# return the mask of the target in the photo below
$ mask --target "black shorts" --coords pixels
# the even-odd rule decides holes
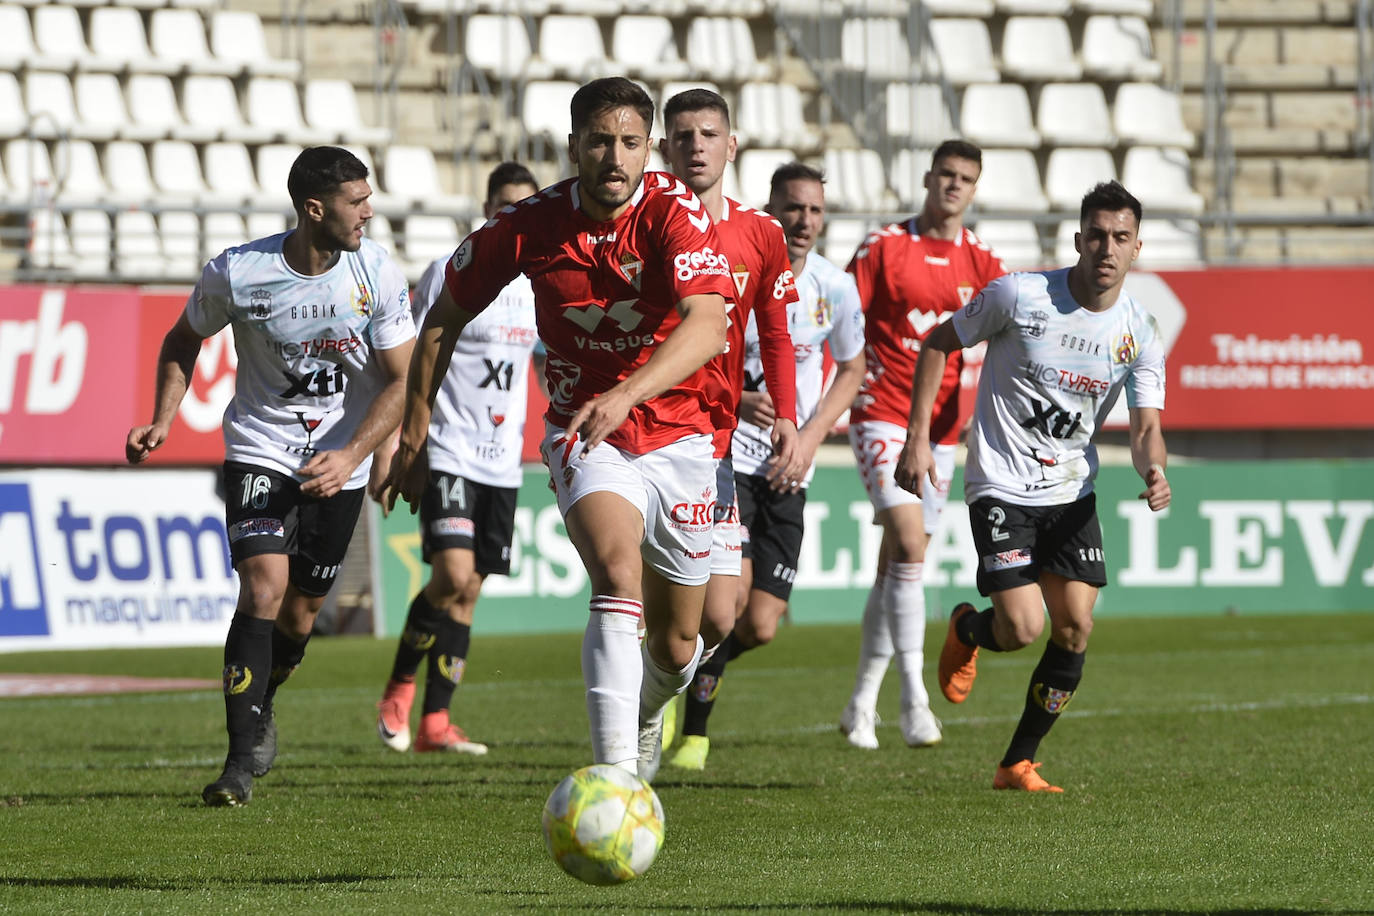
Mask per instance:
[[[1101,588],[1107,584],[1101,531],[1095,508],[1095,494],[1090,494],[1072,503],[1054,506],[1023,506],[987,497],[974,501],[969,508],[972,534],[978,553],[977,584],[981,596],[1037,582],[1043,570],[1068,578]]]
[[[473,550],[476,572],[482,575],[509,575],[518,488],[501,488],[474,482],[453,474],[431,470],[420,507],[423,558],[428,563],[435,552],[451,549]]]
[[[742,557],[752,561],[752,588],[760,589],[785,601],[789,599],[795,578],[804,529],[804,510],[807,491],[783,492],[771,490],[768,481],[761,475],[737,474],[735,478],[741,530]]]
[[[229,543],[235,567],[248,557],[266,554],[287,554],[290,559],[290,581],[304,596],[321,597],[328,593],[346,553],[364,500],[365,488],[345,489],[323,500],[302,495],[297,480],[274,470],[237,462],[224,463],[226,518]]]

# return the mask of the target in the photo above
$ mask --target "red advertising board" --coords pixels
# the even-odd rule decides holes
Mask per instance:
[[[1157,317],[1168,351],[1167,429],[1374,428],[1374,268],[1219,269],[1131,275],[1127,287]],[[151,418],[157,355],[163,338],[184,305],[186,293],[119,288],[14,286],[0,288],[0,464],[121,464],[127,429]],[[236,359],[228,330],[205,343],[169,440],[150,460],[163,464],[217,464],[223,459],[220,418],[232,394]],[[545,402],[538,379],[531,378],[525,459],[536,460]],[[1125,424],[1124,405],[1119,404],[1112,425]]]

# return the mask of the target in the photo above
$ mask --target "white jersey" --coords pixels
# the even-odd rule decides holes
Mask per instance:
[[[291,269],[282,252],[288,231],[225,250],[207,264],[184,310],[192,329],[205,338],[231,324],[238,361],[235,394],[225,411],[223,425],[227,460],[248,463],[303,479],[297,472],[315,453],[343,448],[348,443],[383,386],[385,377],[372,351],[392,349],[413,340],[415,333],[405,276],[381,246],[365,237],[357,252],[340,251],[336,264],[320,276],[306,276]],[[366,485],[371,462],[370,454],[357,467],[344,488],[352,489]]]
[[[1070,503],[1090,493],[1099,462],[1093,438],[1124,386],[1129,408],[1164,408],[1165,353],[1154,318],[1124,290],[1112,307],[1099,313],[1080,307],[1068,289],[1069,268],[1051,271],[1008,274],[992,282],[951,320],[964,347],[985,339],[989,342],[978,389],[965,473],[966,502],[989,496],[1022,505],[1056,505]]]
[[[865,345],[863,313],[854,277],[813,251],[808,253],[802,273],[795,279],[799,300],[788,305],[788,324],[796,361],[797,424],[800,429],[814,415],[824,393],[823,346],[828,342],[833,360],[848,361],[862,353]],[[762,474],[772,451],[770,431],[742,421],[733,434],[732,459],[736,473]],[[756,318],[751,314],[745,329],[745,390],[765,390]],[[814,474],[814,462],[803,481],[803,486],[809,485]]]
[[[526,415],[529,361],[537,338],[533,293],[529,280],[522,274],[505,287],[494,302],[465,327],[455,346],[447,374],[435,398],[429,431],[428,456],[430,468],[494,487],[519,488],[523,474],[521,460]],[[419,326],[443,289],[449,254],[434,260],[419,280],[414,301],[415,323]]]

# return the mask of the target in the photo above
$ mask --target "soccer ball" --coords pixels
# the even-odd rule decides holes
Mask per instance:
[[[664,813],[658,798],[649,785],[621,767],[601,764],[581,768],[562,780],[548,797],[541,817],[546,847],[556,863],[571,876],[587,883],[598,885],[617,885],[643,874],[652,864],[664,838]]]

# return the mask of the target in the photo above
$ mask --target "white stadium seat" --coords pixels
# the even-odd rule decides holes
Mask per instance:
[[[1037,110],[1036,124],[1043,140],[1047,145],[1062,146],[1114,146],[1118,140],[1112,130],[1106,99],[1101,86],[1095,83],[1050,83],[1041,87]]]
[[[1078,80],[1083,72],[1076,57],[1067,22],[1059,16],[1011,16],[1005,23],[1001,48],[1003,73],[1016,80],[1025,81]]]
[[[242,71],[242,66],[238,62],[224,60],[211,55],[206,36],[204,20],[199,12],[191,9],[166,8],[154,10],[151,15],[149,40],[152,53],[162,59],[176,62],[188,73],[232,76]]]
[[[474,208],[472,200],[462,195],[449,194],[442,189],[433,152],[427,147],[395,145],[386,148],[382,171],[383,185],[385,192],[406,200],[424,210],[466,210]]]
[[[304,98],[305,118],[311,127],[334,134],[337,142],[361,144],[367,146],[379,146],[391,141],[392,131],[384,127],[372,127],[365,124],[361,114],[356,93],[352,84],[346,80],[330,79],[311,79],[306,83]]]
[[[50,198],[56,191],[52,164],[47,145],[44,141],[19,138],[6,142],[4,152],[4,166],[11,188],[18,200]]]
[[[272,142],[276,132],[273,128],[247,124],[241,113],[237,93],[231,80],[227,77],[214,75],[189,75],[182,82],[181,107],[189,127],[204,134],[207,139],[220,139],[255,145]],[[185,131],[175,131],[181,135]]]
[[[930,167],[934,148],[901,148],[894,156],[890,171],[890,180],[904,209],[919,209],[925,199],[924,176]]]
[[[56,70],[67,71],[75,65],[75,61],[68,57],[55,57],[39,53],[35,45],[28,11],[21,6],[10,4],[0,4],[0,34],[5,35],[5,41],[0,44],[0,71],[15,73],[23,69]]]
[[[1005,15],[1066,16],[1074,4],[1071,0],[996,0],[997,11]]]
[[[261,193],[253,169],[247,148],[244,144],[230,141],[217,141],[204,146],[204,175],[207,186],[205,197],[207,202],[223,206],[238,206],[245,203],[254,203]]]
[[[904,24],[895,18],[850,18],[843,23],[841,34],[841,61],[847,69],[861,72],[873,79],[893,80],[908,79],[913,75],[911,55]]]
[[[1029,99],[1023,86],[1016,83],[978,84],[965,86],[960,108],[962,135],[970,141],[984,147],[1007,147],[1038,148],[1042,139],[1033,125]]]
[[[528,134],[532,136],[543,136],[559,149],[568,135],[570,126],[569,103],[579,84],[574,81],[530,81],[524,88],[521,105],[521,119]]]
[[[742,82],[754,79],[763,79],[769,77],[769,68],[758,60],[749,26],[743,19],[732,17],[705,17],[694,18],[689,27],[687,38],[687,59],[698,77],[716,80]]]
[[[1146,206],[1195,214],[1203,212],[1204,198],[1192,188],[1190,164],[1186,150],[1179,148],[1133,147],[1127,151],[1122,168],[1122,183]]]
[[[617,67],[631,76],[652,80],[677,80],[685,78],[691,69],[681,57],[670,20],[660,15],[619,15],[613,23],[611,53]]]
[[[295,83],[287,79],[255,76],[247,81],[245,111],[250,126],[273,132],[273,141],[294,143],[304,146],[312,146],[333,142],[337,135],[331,131],[307,126],[302,116],[299,96]]]
[[[736,173],[742,197],[741,201],[751,206],[761,207],[766,204],[769,197],[772,174],[778,166],[794,161],[796,157],[792,150],[783,148],[770,149],[764,148],[750,148],[740,153],[737,159]]]
[[[204,249],[206,260],[212,259],[224,250],[241,245],[250,240],[243,217],[239,213],[227,212],[209,212],[203,217],[202,228],[204,236]]]
[[[1147,216],[1141,228],[1142,245],[1140,255],[1136,263],[1138,267],[1151,270],[1166,268],[1178,269],[1199,267],[1203,264],[1201,248],[1201,230],[1197,221],[1185,219],[1174,220],[1152,219]]]
[[[116,130],[106,125],[82,122],[78,119],[74,95],[70,81],[66,73],[51,71],[31,71],[24,77],[24,104],[30,116],[32,135],[49,139],[64,135],[103,140],[112,139]]]
[[[279,59],[269,53],[261,21],[255,12],[231,10],[216,10],[211,18],[211,51],[218,60],[236,63],[250,73],[263,76],[296,79],[300,74],[300,63],[295,60]]]
[[[130,119],[126,108],[122,89],[117,77],[111,73],[99,72],[95,73],[78,73],[75,78],[73,88],[78,119],[89,128],[98,128],[105,139],[117,136],[123,139],[152,140],[162,135],[160,131],[135,125]]]
[[[1061,147],[1052,151],[1048,157],[1045,172],[1045,187],[1052,209],[1073,212],[1079,211],[1083,196],[1097,183],[1114,180],[1118,177],[1113,157],[1109,151],[1099,148],[1079,148]]]
[[[137,210],[127,210],[116,213],[114,231],[115,253],[115,268],[125,279],[162,279],[166,277],[167,264],[162,252],[159,232],[153,215],[147,211]]]
[[[1020,213],[1039,213],[1048,210],[1048,201],[1044,194],[1037,165],[1033,154],[1026,150],[991,149],[983,151],[983,166],[973,202],[979,211],[1004,211]]]
[[[737,109],[734,113],[735,125],[743,143],[771,146],[787,145],[795,149],[813,150],[817,148],[820,139],[816,132],[808,128],[803,112],[803,104],[799,89],[795,85],[772,82],[749,82],[740,87]]]
[[[555,76],[582,82],[609,74],[611,69],[606,53],[599,23],[592,16],[580,15],[550,14],[542,18],[539,27],[538,57],[552,69]]]
[[[1148,24],[1143,17],[1094,15],[1088,17],[1084,25],[1081,52],[1084,73],[1094,79],[1156,81],[1162,73],[1162,65],[1155,58]]]
[[[218,132],[215,127],[202,124],[188,124],[182,116],[171,81],[167,76],[158,74],[136,74],[129,77],[125,86],[125,95],[128,103],[130,119],[143,131],[157,130],[157,136],[170,137],[196,142],[207,142],[217,138]]]
[[[157,192],[152,180],[145,149],[142,143],[128,141],[115,141],[105,145],[102,155],[103,174],[109,187],[109,197],[112,202],[126,206],[143,206],[156,198]]]
[[[29,211],[29,225],[30,237],[29,258],[33,268],[67,270],[72,266],[74,259],[65,221],[61,213],[44,208]]]
[[[1151,83],[1125,83],[1118,87],[1113,107],[1113,122],[1116,133],[1124,143],[1144,145],[1194,147],[1195,136],[1184,124],[1179,96],[1161,86]]]
[[[261,191],[257,206],[269,209],[281,209],[284,213],[293,210],[287,187],[287,179],[291,166],[301,152],[301,147],[290,144],[267,144],[257,148],[255,161],[258,184]],[[376,181],[371,184],[376,190]]]
[[[840,266],[847,265],[868,234],[882,224],[861,218],[832,216],[827,219],[822,247],[823,256]]]
[[[165,260],[165,270],[168,277],[196,278],[205,262],[201,255],[200,221],[194,213],[186,211],[166,211],[157,216],[158,232]]]
[[[24,134],[26,130],[27,116],[19,83],[14,74],[7,72],[0,72],[0,139],[6,139]]]
[[[1153,15],[1154,11],[1154,0],[1075,0],[1074,5],[1079,12],[1089,14],[1109,14],[1146,17]]]
[[[91,50],[97,57],[118,62],[117,66],[128,71],[169,74],[174,73],[180,68],[176,62],[164,60],[153,56],[148,46],[142,18],[138,10],[126,7],[109,6],[93,8],[90,16],[88,33]]]
[[[66,62],[69,69],[96,70],[107,70],[120,67],[119,62],[93,55],[87,46],[78,12],[74,7],[64,4],[48,4],[34,9],[32,21],[33,42],[39,53],[54,62]]]
[[[263,238],[284,232],[290,225],[294,225],[294,216],[289,217],[285,212],[267,211],[254,211],[245,216],[246,240]]]
[[[526,78],[531,79],[546,78],[551,75],[551,69],[535,58],[524,19],[514,15],[495,15],[483,13],[471,16],[466,22],[465,35],[465,56],[470,64],[500,79]]]
[[[453,218],[445,216],[414,214],[406,217],[404,228],[404,254],[406,259],[414,263],[427,264],[440,256],[454,251],[462,239]]]
[[[186,141],[172,140],[163,140],[152,143],[150,151],[150,166],[154,183],[158,189],[158,197],[161,202],[198,202],[207,192],[195,146]]]
[[[888,84],[886,102],[887,131],[895,137],[912,139],[921,144],[932,146],[957,135],[950,109],[942,88],[938,83],[928,82],[914,84],[906,82],[893,82]]]
[[[109,195],[109,189],[103,175],[94,145],[90,141],[75,139],[54,144],[52,151],[52,169],[57,182],[57,199],[68,205],[93,205],[105,202]]]
[[[942,73],[950,82],[959,85],[977,82],[1000,82],[1001,74],[993,55],[990,36],[986,24],[980,19],[950,18],[931,20],[930,35]]]
[[[973,17],[983,19],[990,18],[994,11],[993,0],[925,0],[924,5],[931,15],[937,17]]]
[[[1067,266],[1076,263],[1079,256],[1074,244],[1074,237],[1080,228],[1080,221],[1076,218],[1071,220],[1063,220],[1057,225],[1055,243],[1055,263],[1060,266]]]
[[[886,187],[886,176],[879,153],[870,149],[828,149],[825,154],[826,192],[828,206],[838,210],[871,211],[885,209],[889,203]]]
[[[89,280],[107,280],[111,270],[110,262],[113,246],[110,216],[102,210],[78,209],[69,213],[70,240],[73,258],[71,268],[78,279]]]
[[[986,245],[1012,270],[1039,268],[1044,262],[1039,235],[1035,223],[1029,220],[1004,220],[980,219],[974,228],[975,235]]]

